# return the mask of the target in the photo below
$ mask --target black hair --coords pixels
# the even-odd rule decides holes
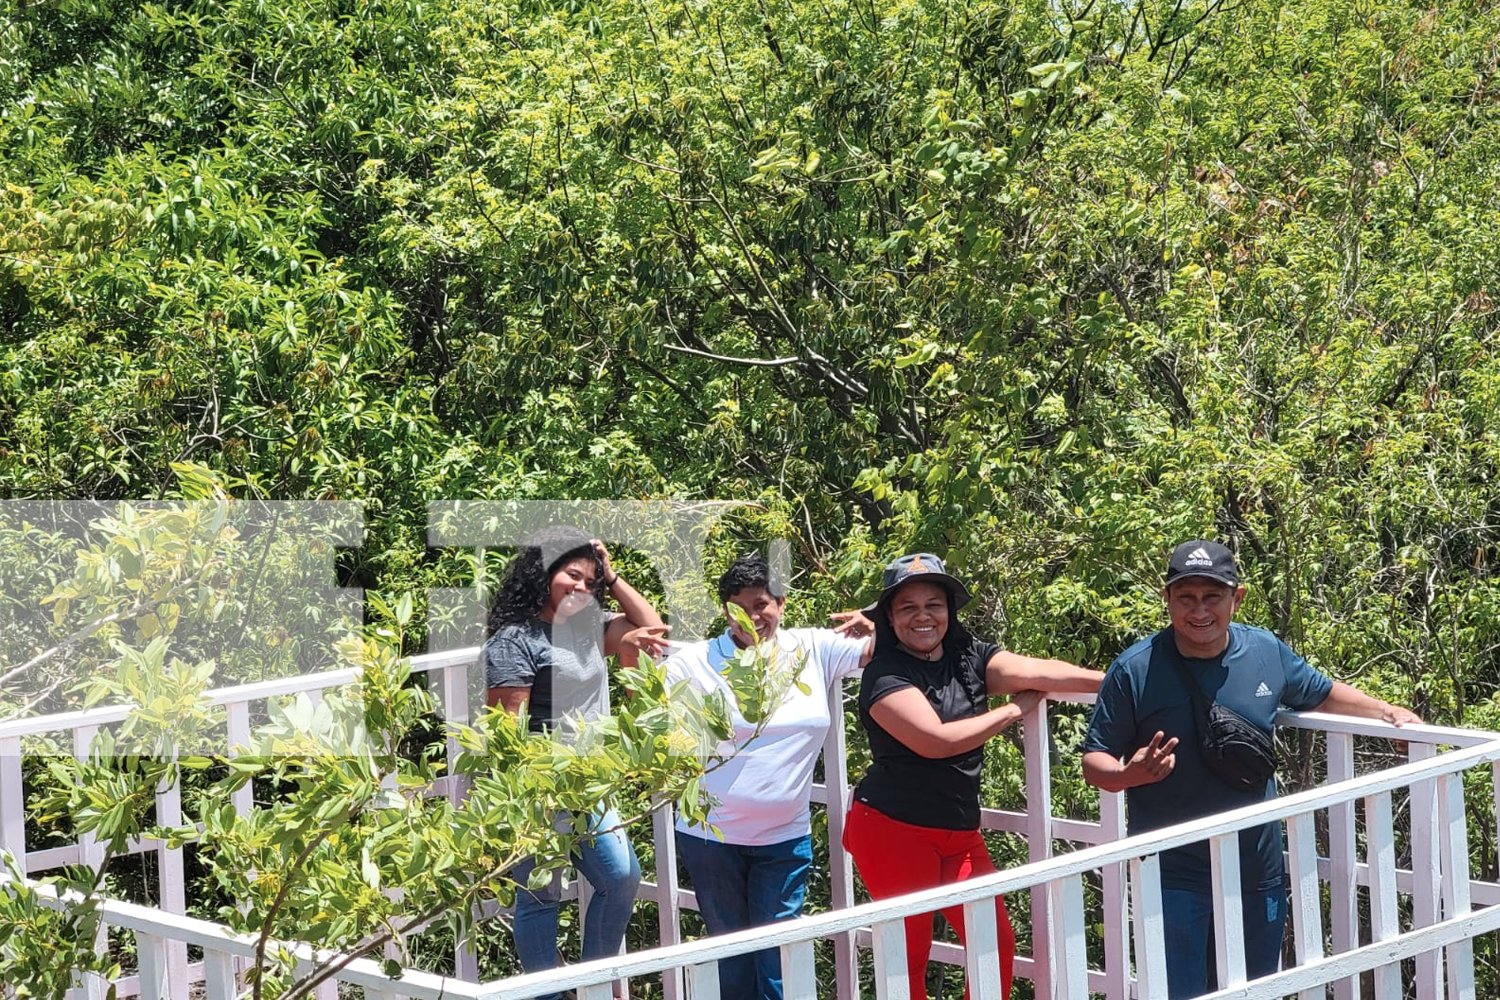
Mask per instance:
[[[945,653],[967,645],[973,636],[958,617],[957,596],[953,589],[944,585],[948,610],[948,626],[942,642]],[[889,618],[890,601],[881,601],[868,615],[874,626],[874,652],[878,654],[898,649],[898,642]]]
[[[771,580],[771,571],[766,559],[758,551],[740,555],[720,577],[718,583],[718,593],[720,604],[727,603],[731,597],[743,590],[757,587],[766,589],[771,595],[779,600],[785,596],[785,589],[779,580],[773,588]]]
[[[606,591],[603,566],[589,538],[573,527],[555,526],[540,530],[521,548],[511,562],[487,617],[486,634],[490,636],[504,626],[526,622],[537,617],[545,606],[552,576],[562,565],[580,558],[588,559],[594,566],[595,578],[592,590],[596,605],[602,605]]]

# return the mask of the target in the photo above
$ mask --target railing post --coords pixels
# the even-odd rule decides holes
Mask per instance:
[[[440,701],[445,721],[450,727],[468,724],[471,720],[469,693],[469,664],[454,664],[440,669],[440,677],[438,681]],[[446,755],[447,799],[455,806],[461,806],[468,796],[470,777],[458,774],[457,765],[461,751],[455,731],[451,727],[446,735]],[[468,981],[477,981],[479,977],[478,959],[470,940],[466,938],[454,942],[455,976]]]
[[[162,909],[173,914],[186,915],[186,883],[183,857],[180,849],[170,847],[164,840],[157,849],[159,864],[159,902]],[[156,821],[161,826],[170,828],[182,825],[180,775],[169,787],[158,791],[156,798]],[[186,985],[188,962],[186,942],[170,941],[168,945],[168,961],[173,982]]]
[[[876,922],[872,928],[872,947],[874,962],[875,987],[877,1000],[925,1000],[921,997],[911,998],[908,978],[904,919],[897,919]]]
[[[842,682],[836,682],[829,691],[829,728],[824,741],[823,754],[826,801],[825,815],[828,840],[831,907],[836,910],[855,905],[854,879],[852,862],[842,845],[850,787],[847,765]],[[859,974],[855,940],[853,933],[841,933],[832,938],[837,1000],[857,1000],[859,993]]]
[[[1351,801],[1329,807],[1329,839],[1331,908],[1330,918],[1333,952],[1346,954],[1359,946],[1357,867],[1355,851],[1355,804]],[[1327,755],[1327,782],[1333,783],[1354,778],[1353,737],[1348,734],[1329,732],[1326,737]],[[1358,976],[1351,976],[1334,982],[1334,1000],[1361,1000],[1360,980]]]
[[[685,970],[688,1000],[717,1000],[720,996],[720,988],[717,961],[688,966]]]
[[[139,1000],[172,1000],[172,981],[170,977],[166,942],[163,938],[138,930],[135,934],[137,953],[139,988]]]
[[[0,848],[8,851],[14,856],[18,871],[24,876],[29,872],[26,853],[25,830],[26,811],[20,737],[0,739]]]
[[[1164,1000],[1168,996],[1166,972],[1165,939],[1160,872],[1160,856],[1155,854],[1130,862],[1131,902],[1138,1000]]]
[[[1391,796],[1388,791],[1364,797],[1365,830],[1367,850],[1372,942],[1386,941],[1399,935],[1393,814]],[[1374,969],[1374,990],[1377,1000],[1401,1000],[1402,988],[1399,963],[1388,963]]]
[[[1241,884],[1239,832],[1211,837],[1210,847],[1214,918],[1214,935],[1218,982],[1222,988],[1243,985],[1246,981],[1244,938],[1244,904]]]
[[[1050,939],[1057,956],[1052,996],[1059,1000],[1069,1000],[1088,996],[1088,966],[1081,876],[1075,875],[1046,883],[1054,926]]]
[[[205,1000],[233,1000],[237,994],[236,962],[230,954],[210,949],[204,951]]]
[[[1447,774],[1438,780],[1440,863],[1443,876],[1443,916],[1450,919],[1471,913],[1471,879],[1463,782],[1463,774]],[[1449,1000],[1472,1000],[1476,995],[1473,940],[1465,939],[1448,946],[1446,950]]]
[[[1034,862],[1051,857],[1053,824],[1050,787],[1049,735],[1047,725],[1047,701],[1043,698],[1023,720],[1023,739],[1027,810],[1026,821],[1028,859]],[[1049,997],[1053,992],[1055,954],[1050,938],[1050,907],[1046,885],[1037,885],[1030,890],[1034,996]]]
[[[1131,975],[1129,964],[1129,907],[1127,895],[1126,864],[1105,865],[1102,870],[1102,919],[1104,931],[1104,973],[1106,984],[1104,994],[1107,1000],[1128,1000]],[[1121,840],[1127,836],[1123,793],[1100,792],[1101,829],[1105,842]]]
[[[1438,806],[1435,781],[1425,780],[1412,784],[1409,797],[1411,866],[1413,878],[1413,928],[1432,926],[1441,919],[1441,884],[1443,872],[1438,854]],[[1442,955],[1441,950],[1421,953],[1415,957],[1415,987],[1418,1000],[1441,1000],[1444,994]],[[1436,749],[1431,743],[1409,743],[1409,759],[1413,761],[1428,759],[1435,755]]]
[[[226,704],[226,723],[227,749],[231,754],[238,748],[248,747],[251,739],[250,706],[247,701],[235,701]],[[231,793],[231,803],[238,815],[248,815],[254,810],[254,790],[252,781],[246,781],[243,785]]]
[[[87,868],[96,871],[104,864],[105,851],[93,833],[83,833],[79,835],[80,862]],[[74,759],[83,762],[87,760],[90,748],[100,728],[96,726],[78,727],[72,731]],[[108,983],[98,974],[84,974],[77,977],[84,1000],[102,1000],[108,994]],[[96,933],[95,946],[102,955],[108,946],[108,929],[101,923]]]
[[[1291,889],[1291,913],[1295,960],[1299,967],[1324,958],[1324,948],[1320,885],[1317,868],[1317,849],[1314,823],[1312,814],[1303,813],[1289,818],[1286,825],[1287,831]],[[1301,992],[1298,1000],[1325,1000],[1325,989],[1321,986]]]
[[[814,945],[811,940],[781,946],[780,951],[783,979],[783,993],[785,1000],[818,1000]]]
[[[965,942],[965,969],[970,1000],[1004,1000],[1001,993],[1000,960],[997,914],[993,899],[983,899],[964,904]]]
[[[658,901],[659,944],[664,947],[681,944],[681,908],[677,870],[674,825],[675,810],[670,803],[653,812],[652,820]],[[683,994],[682,970],[678,968],[664,971],[662,977],[664,1000],[682,1000]]]

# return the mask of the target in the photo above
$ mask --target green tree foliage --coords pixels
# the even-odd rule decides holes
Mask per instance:
[[[46,907],[37,889],[17,882],[13,857],[0,856],[0,998],[61,997],[73,984],[73,971],[118,976],[118,955],[97,946],[98,912],[110,865],[136,837],[195,847],[205,875],[195,903],[258,941],[249,976],[251,1000],[306,998],[353,959],[395,950],[401,958],[386,960],[393,975],[411,961],[407,940],[436,925],[460,939],[472,932],[480,903],[515,897],[507,872],[532,856],[543,879],[568,862],[602,801],[633,823],[669,803],[690,819],[707,820],[700,778],[730,753],[734,730],[723,694],[695,694],[685,683],[668,688],[664,672],[648,662],[620,673],[633,694],[613,715],[582,726],[575,740],[561,741],[529,733],[525,718],[502,711],[484,712],[473,725],[435,726],[433,697],[413,680],[398,649],[415,607],[409,596],[391,605],[376,597],[374,610],[384,622],[336,640],[338,660],[359,670],[357,683],[313,701],[305,695],[268,701],[268,719],[244,746],[225,746],[223,711],[203,696],[217,673],[213,660],[189,663],[171,653],[181,617],[162,616],[163,600],[122,610],[112,603],[97,608],[98,619],[140,634],[144,623],[155,623],[138,648],[117,639],[114,669],[89,683],[87,700],[134,706],[122,724],[102,730],[81,759],[54,748],[30,811],[39,824],[67,822],[72,836],[94,837],[103,857],[44,878],[46,890],[74,901],[62,912]],[[234,535],[228,502],[218,497],[167,513],[144,534],[126,503],[100,543],[79,549],[75,578],[59,586],[54,599],[78,598],[77,583],[124,550],[194,571],[217,561]],[[799,676],[803,663],[767,646],[747,648],[727,666],[727,678],[747,719],[761,720]],[[467,782],[462,802],[427,794],[447,765],[443,753],[448,733],[462,748],[451,779]],[[190,789],[181,826],[165,826],[155,814],[159,791],[172,785]],[[283,942],[311,942],[344,954],[301,970]],[[256,809],[237,811],[233,795],[257,782]],[[554,819],[567,814],[576,821],[560,830]],[[213,479],[186,469],[184,478]]]
[[[795,536],[810,610],[867,597],[882,559],[915,544],[944,551],[978,587],[975,621],[1017,648],[1099,664],[1161,619],[1155,588],[1169,543],[1210,533],[1238,544],[1252,585],[1246,617],[1274,627],[1328,671],[1446,722],[1499,726],[1500,591],[1495,584],[1500,391],[1497,320],[1500,16],[1490,4],[1243,0],[792,2],[788,0],[177,2],[0,0],[0,490],[12,498],[168,496],[173,462],[199,461],[241,482],[251,497],[363,499],[373,528],[348,575],[392,593],[463,579],[459,560],[424,548],[426,503],[438,498],[720,497],[758,501],[750,525]],[[1493,866],[1495,831],[1480,829],[1475,842]]]
[[[718,496],[761,499],[844,600],[858,596],[879,556],[911,542],[946,548],[987,585],[987,608],[1017,641],[1098,661],[1155,618],[1150,585],[1164,543],[1192,531],[1235,536],[1253,568],[1255,614],[1351,676],[1399,662],[1427,711],[1454,716],[1487,697],[1496,669],[1490,586],[1495,213],[1492,12],[1480,5],[1085,4],[517,3],[151,4],[77,2],[9,7],[0,44],[3,167],[4,483],[10,497],[158,495],[170,488],[170,462],[196,458],[243,480],[254,496],[361,498],[376,529],[353,571],[360,582],[398,588],[451,576],[455,567],[421,552],[421,513],[433,497]]]

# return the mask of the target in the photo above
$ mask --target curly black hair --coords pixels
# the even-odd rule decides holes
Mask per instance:
[[[602,605],[606,591],[603,566],[589,538],[575,527],[555,526],[540,530],[522,546],[510,564],[487,617],[486,635],[492,635],[505,625],[518,624],[536,618],[545,605],[552,577],[559,567],[575,559],[586,558],[594,564],[595,580],[592,591],[596,604]]]
[[[720,577],[718,583],[718,595],[721,604],[726,603],[733,596],[743,590],[757,587],[766,589],[774,597],[781,600],[785,595],[785,589],[779,579],[773,587],[771,571],[766,559],[758,551],[740,555]]]

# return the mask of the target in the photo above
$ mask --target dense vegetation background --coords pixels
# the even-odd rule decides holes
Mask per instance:
[[[914,545],[946,552],[983,595],[973,619],[1014,646],[1098,665],[1160,619],[1155,589],[1167,545],[1191,534],[1219,535],[1238,545],[1253,585],[1246,618],[1273,627],[1325,669],[1442,722],[1499,727],[1500,637],[1496,267],[1500,262],[1500,14],[1491,4],[1308,0],[786,2],[777,0],[579,2],[0,0],[0,495],[10,499],[173,496],[172,462],[199,461],[236,480],[244,496],[363,500],[371,532],[345,565],[348,581],[393,594],[467,583],[472,567],[426,545],[427,502],[447,498],[722,498],[757,502],[734,526],[743,538],[792,537],[804,617],[869,596],[882,560]],[[1494,830],[1473,833],[1493,869]]]

